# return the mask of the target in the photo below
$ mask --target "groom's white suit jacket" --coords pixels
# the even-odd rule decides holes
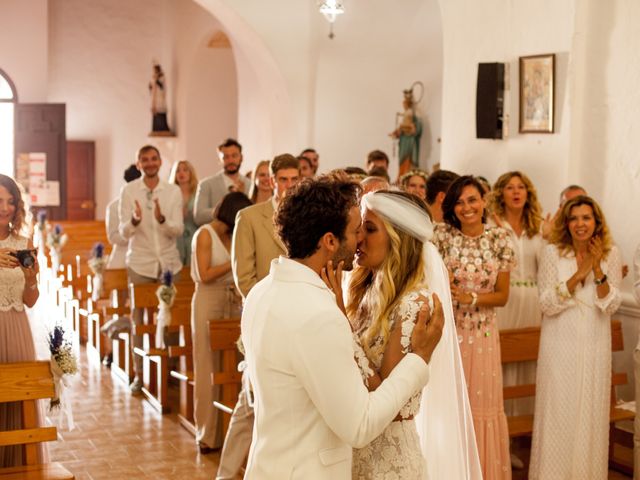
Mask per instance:
[[[300,263],[281,256],[272,262],[270,274],[253,287],[246,300],[242,318],[242,334],[255,401],[255,426],[245,479],[273,480],[296,479],[313,480],[318,479],[351,480],[352,447],[360,448],[369,443],[381,433],[411,396],[426,384],[429,370],[427,364],[416,354],[408,354],[375,392],[367,392],[354,358],[352,336],[348,321],[336,305],[334,296],[315,272]]]

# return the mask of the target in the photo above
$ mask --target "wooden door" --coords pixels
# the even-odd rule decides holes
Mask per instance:
[[[59,181],[60,195],[60,205],[46,208],[48,212],[48,220],[64,220],[66,216],[66,110],[65,104],[33,104],[17,103],[15,113],[15,157],[22,153],[32,153],[41,152],[46,154],[46,180]],[[36,211],[41,207],[35,207]]]
[[[66,166],[67,176],[66,200],[67,208],[67,220],[95,220],[95,142],[91,141],[67,141],[67,148]]]

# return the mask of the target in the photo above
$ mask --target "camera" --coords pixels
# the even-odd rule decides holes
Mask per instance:
[[[16,252],[12,252],[11,255],[17,258],[21,266],[26,268],[30,268],[34,266],[35,262],[35,256],[36,250],[28,249],[21,250],[17,250]]]

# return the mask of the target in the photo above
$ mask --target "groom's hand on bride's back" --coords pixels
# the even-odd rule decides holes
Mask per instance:
[[[425,360],[428,364],[432,354],[442,335],[444,324],[444,316],[441,302],[435,293],[433,295],[433,311],[430,311],[429,302],[424,302],[419,313],[418,318],[411,337],[411,350]]]

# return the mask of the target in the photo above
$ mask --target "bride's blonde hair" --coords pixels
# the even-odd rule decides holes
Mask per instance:
[[[370,268],[357,266],[352,273],[349,289],[347,312],[349,319],[353,322],[358,321],[358,316],[363,314],[371,320],[368,327],[361,333],[360,338],[366,353],[370,357],[373,340],[380,335],[383,340],[382,345],[377,347],[384,349],[388,340],[391,328],[389,316],[404,294],[425,283],[424,262],[422,254],[423,242],[396,228],[384,218],[379,216],[389,237],[389,250],[381,266],[374,273]],[[422,200],[415,196],[404,192],[394,191],[380,191],[380,193],[398,195],[414,203],[428,213],[428,208]]]

